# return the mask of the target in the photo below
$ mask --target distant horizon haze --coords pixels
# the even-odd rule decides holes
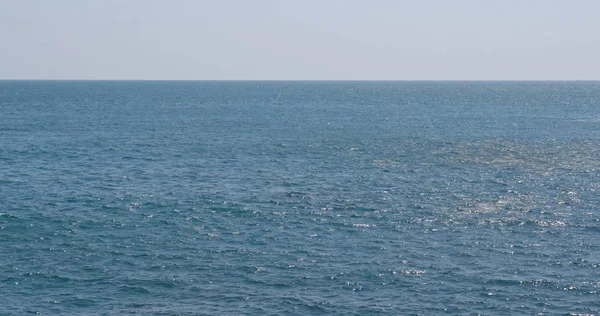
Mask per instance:
[[[175,0],[87,1],[65,0],[48,1],[36,0],[10,1],[0,0],[0,80],[136,80],[337,81],[600,81],[600,37],[596,35],[600,27],[600,1],[584,0],[477,1],[473,0],[444,1],[440,0],[409,1],[377,0],[284,1],[266,0],[245,1],[237,0],[209,1]]]

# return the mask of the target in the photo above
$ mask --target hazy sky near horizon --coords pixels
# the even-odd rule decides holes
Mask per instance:
[[[600,0],[287,0],[6,0],[0,0],[0,79],[77,79],[286,80],[600,80]]]

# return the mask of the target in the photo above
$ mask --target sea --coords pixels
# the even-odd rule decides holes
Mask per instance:
[[[477,82],[231,81],[0,81],[0,315],[585,315],[600,314],[600,82]]]

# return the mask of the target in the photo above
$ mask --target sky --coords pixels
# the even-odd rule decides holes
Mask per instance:
[[[600,80],[600,1],[594,0],[124,0],[0,0],[0,79],[233,80]]]

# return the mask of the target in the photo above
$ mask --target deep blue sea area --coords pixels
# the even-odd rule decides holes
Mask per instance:
[[[123,315],[323,315],[571,315],[600,313],[600,82],[268,82],[0,81],[0,315]]]

